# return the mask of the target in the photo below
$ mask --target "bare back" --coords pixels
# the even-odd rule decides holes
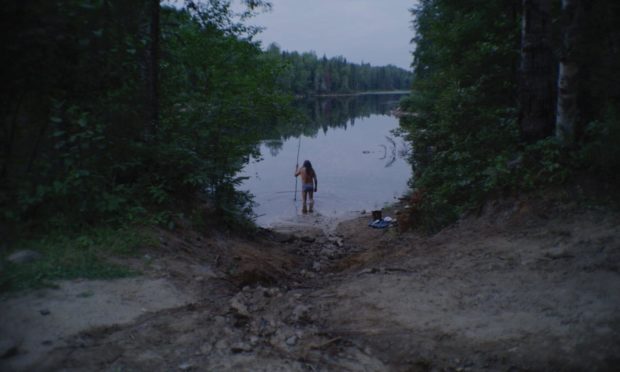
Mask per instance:
[[[313,182],[316,177],[316,176],[313,170],[306,169],[306,167],[302,167],[297,171],[296,175],[300,175],[303,184],[313,184]]]

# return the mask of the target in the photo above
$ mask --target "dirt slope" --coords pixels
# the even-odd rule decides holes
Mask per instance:
[[[610,370],[616,368],[620,354],[620,226],[618,218],[598,211],[555,211],[553,218],[530,212],[527,203],[500,213],[492,213],[481,219],[470,219],[429,239],[403,238],[394,250],[393,239],[377,239],[372,248],[353,260],[375,264],[372,255],[385,255],[378,270],[347,279],[327,289],[340,295],[324,317],[334,320],[341,332],[355,334],[374,347],[381,359],[390,360],[395,368],[407,369],[411,365],[500,370],[522,369],[541,370]],[[346,315],[354,312],[358,315],[348,321]]]
[[[175,235],[162,233],[165,250],[149,253],[153,258],[145,277],[170,283],[192,302],[145,313],[127,323],[106,325],[77,333],[27,367],[33,370],[243,370],[262,371],[329,370],[340,371],[511,370],[615,370],[620,360],[620,215],[606,210],[528,201],[491,205],[480,216],[470,217],[430,238],[414,233],[399,234],[395,229],[377,230],[368,228],[366,215],[340,224],[336,230],[321,230],[321,217],[308,219],[308,226],[283,227],[282,232],[264,231],[254,241],[224,236]],[[18,368],[5,357],[0,367]]]

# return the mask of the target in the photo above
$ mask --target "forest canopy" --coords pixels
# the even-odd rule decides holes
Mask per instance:
[[[203,2],[186,1],[183,8],[161,7],[159,1],[76,0],[64,1],[30,0],[3,4],[0,35],[3,60],[2,73],[2,154],[0,165],[2,219],[15,226],[26,222],[76,226],[107,221],[149,219],[164,223],[170,220],[172,213],[191,200],[189,211],[207,206],[222,216],[237,216],[248,207],[248,196],[236,191],[237,174],[250,154],[255,152],[263,130],[276,124],[274,118],[286,115],[288,98],[274,85],[279,69],[276,62],[266,58],[252,36],[256,30],[235,20],[226,2],[212,0]],[[252,1],[248,11],[265,4],[261,1]]]
[[[415,173],[411,186],[426,196],[420,206],[429,228],[437,228],[455,219],[462,213],[479,207],[484,200],[575,180],[618,184],[620,169],[620,57],[620,3],[602,0],[585,1],[527,0],[523,1],[443,0],[422,0],[412,9],[415,49],[413,63],[415,77],[410,98],[404,105],[411,115],[402,120],[403,134],[412,144],[415,150],[410,158]],[[613,186],[602,194],[612,197]]]

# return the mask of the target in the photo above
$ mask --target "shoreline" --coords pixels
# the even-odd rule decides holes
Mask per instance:
[[[365,209],[363,210],[354,210],[332,215],[312,214],[300,215],[278,220],[266,226],[256,225],[262,229],[269,230],[280,233],[286,233],[292,235],[305,235],[315,233],[319,231],[326,236],[331,236],[336,234],[338,229],[341,224],[348,224],[366,218],[369,224],[372,220],[372,209]],[[399,211],[407,207],[401,202],[394,202],[384,207],[377,209],[382,211],[382,217],[391,217],[394,221],[398,221]],[[373,230],[369,226],[368,229]],[[396,225],[391,227],[398,227]]]
[[[412,92],[409,90],[394,90],[392,91],[368,91],[345,93],[333,93],[321,94],[299,95],[295,95],[295,99],[320,98],[345,97],[351,97],[367,95],[392,95],[390,94],[407,95]]]
[[[364,211],[349,211],[347,212],[331,215],[326,215],[318,213],[310,213],[303,215],[298,215],[285,218],[277,219],[270,223],[264,226],[256,225],[260,228],[282,233],[294,234],[303,234],[308,232],[320,230],[324,235],[330,235],[334,233],[340,223],[352,221],[364,216],[370,215]]]

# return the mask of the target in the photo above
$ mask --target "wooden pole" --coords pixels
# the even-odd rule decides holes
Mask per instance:
[[[298,150],[297,154],[296,167],[295,172],[297,172],[299,163],[299,159],[301,140],[301,135],[300,135],[298,143]],[[295,180],[295,186],[294,197],[294,201],[296,201],[297,191],[297,186],[298,180],[296,175]]]

